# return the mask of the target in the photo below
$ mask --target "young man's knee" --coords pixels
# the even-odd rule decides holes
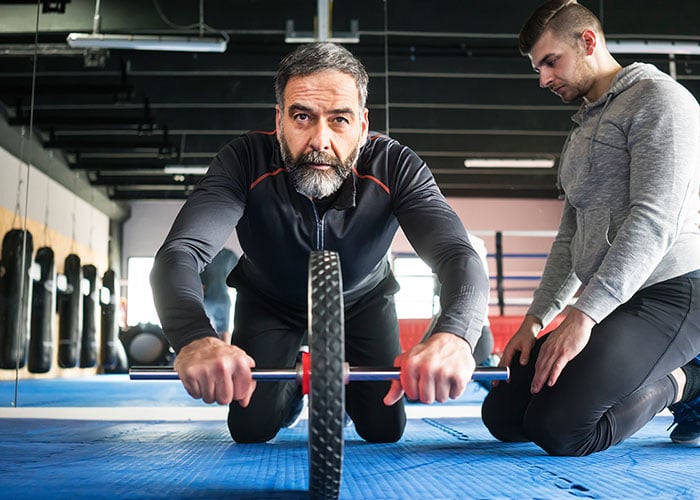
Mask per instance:
[[[531,440],[523,434],[522,425],[522,421],[514,419],[511,412],[501,410],[500,406],[493,402],[493,398],[487,397],[482,406],[481,411],[482,421],[493,437],[504,442],[526,442]]]
[[[530,418],[525,420],[524,425],[524,431],[534,443],[550,455],[555,456],[584,456],[589,454],[593,451],[588,444],[588,439],[582,436],[572,428],[550,422],[546,418],[542,419],[534,419]]]

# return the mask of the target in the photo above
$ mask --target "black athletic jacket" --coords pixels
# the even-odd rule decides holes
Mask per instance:
[[[372,134],[360,150],[357,166],[341,187],[331,206],[322,214],[310,199],[297,193],[282,162],[279,145],[274,132],[252,132],[233,140],[219,152],[205,175],[186,201],[156,257],[151,279],[156,305],[164,331],[176,351],[195,339],[215,335],[204,312],[199,273],[223,245],[235,228],[244,253],[228,278],[229,285],[247,287],[291,307],[306,308],[308,255],[314,249],[332,250],[340,254],[345,305],[351,304],[391,274],[387,257],[390,245],[399,225],[418,254],[437,274],[441,284],[441,315],[433,331],[450,332],[466,339],[473,348],[479,337],[487,305],[488,282],[478,255],[471,246],[462,223],[441,194],[427,166],[412,150],[385,136]]]

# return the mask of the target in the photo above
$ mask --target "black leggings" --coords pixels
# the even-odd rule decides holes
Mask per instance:
[[[306,342],[307,313],[269,300],[240,287],[237,294],[232,343],[244,349],[255,361],[258,368],[294,367],[299,347]],[[360,301],[345,308],[345,358],[353,366],[392,366],[395,358],[401,351],[393,294],[398,288],[393,278],[388,278]],[[275,437],[287,415],[294,398],[299,393],[296,382],[259,382],[247,408],[242,408],[236,401],[229,406],[228,426],[232,437],[236,442],[265,442]],[[395,442],[401,438],[406,423],[403,399],[389,408],[382,401],[389,388],[390,381],[375,382],[351,382],[346,387],[346,411],[353,421],[358,434],[368,442]]]
[[[484,423],[495,437],[503,441],[532,441],[551,455],[581,456],[606,449],[632,435],[672,402],[678,389],[670,373],[695,357],[700,351],[700,270],[643,289],[593,328],[589,342],[579,355],[568,363],[553,387],[545,387],[535,396],[529,391],[538,352],[547,335],[537,341],[528,365],[520,366],[517,354],[511,365],[511,380],[494,388],[485,399],[482,409]]]

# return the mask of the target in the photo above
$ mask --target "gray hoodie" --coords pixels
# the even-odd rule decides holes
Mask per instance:
[[[700,109],[696,100],[684,87],[650,64],[634,63],[619,72],[607,92],[596,102],[584,103],[572,119],[575,124],[563,149],[558,179],[565,194],[565,202],[559,229],[551,250],[541,282],[528,313],[538,317],[545,326],[562,310],[582,284],[584,286],[574,306],[599,322],[640,289],[700,268],[700,203],[699,188],[700,166]]]

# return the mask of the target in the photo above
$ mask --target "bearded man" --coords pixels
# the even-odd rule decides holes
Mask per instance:
[[[174,367],[191,397],[229,405],[228,427],[235,442],[263,442],[271,439],[300,413],[302,396],[294,382],[267,382],[256,387],[250,368],[292,368],[306,339],[308,257],[312,251],[325,249],[339,253],[343,278],[346,360],[352,365],[373,366],[394,364],[400,367],[401,379],[393,382],[352,382],[346,389],[346,410],[361,438],[371,442],[394,442],[401,438],[405,425],[404,395],[423,402],[444,401],[461,395],[474,370],[473,348],[480,334],[487,305],[488,283],[478,253],[472,248],[463,224],[442,196],[425,162],[408,148],[385,136],[370,133],[366,105],[368,76],[362,64],[346,49],[333,43],[318,43],[299,47],[281,61],[276,77],[276,133],[248,132],[223,148],[179,213],[170,232],[157,255],[151,277],[157,307],[165,334],[178,354]],[[441,312],[430,337],[402,355],[393,296],[398,288],[387,257],[393,237],[400,225],[420,257],[435,271],[441,283]],[[244,252],[226,282],[238,290],[231,345],[219,340],[204,312],[198,274],[223,245],[235,228]]]

